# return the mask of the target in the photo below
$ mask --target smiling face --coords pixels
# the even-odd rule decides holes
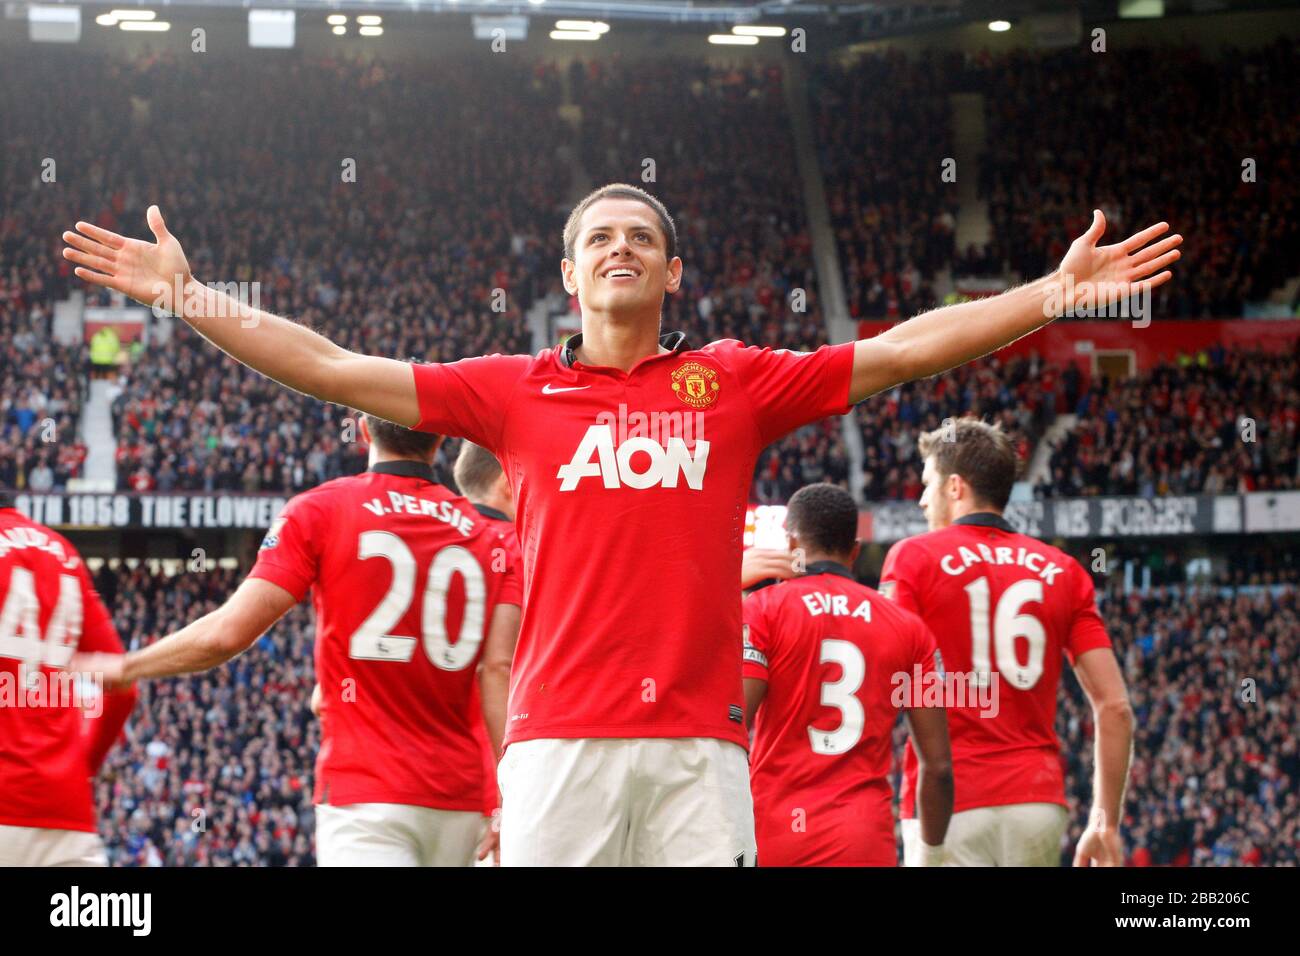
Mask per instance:
[[[624,198],[606,198],[593,203],[583,212],[574,242],[574,258],[561,261],[565,290],[577,295],[584,314],[601,314],[612,317],[633,317],[640,313],[653,316],[657,322],[665,293],[675,292],[681,285],[682,263],[679,257],[667,258],[667,238],[653,209],[641,201]]]

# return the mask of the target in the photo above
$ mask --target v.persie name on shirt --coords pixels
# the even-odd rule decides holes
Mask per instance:
[[[975,564],[1013,565],[1025,567],[1048,584],[1053,584],[1057,575],[1063,573],[1064,569],[1036,551],[1023,547],[1011,547],[1005,546],[991,547],[980,542],[972,548],[960,546],[953,552],[944,555],[939,564],[944,572],[957,577]]]
[[[361,505],[372,513],[381,517],[387,514],[401,514],[430,517],[443,522],[454,528],[463,536],[468,537],[474,528],[473,519],[461,511],[448,501],[432,501],[411,495],[388,490],[387,495],[389,504],[385,504],[382,498],[372,498]]]

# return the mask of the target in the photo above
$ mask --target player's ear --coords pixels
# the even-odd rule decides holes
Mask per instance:
[[[495,479],[496,491],[512,503],[514,499],[513,490],[503,470]]]
[[[368,424],[369,415],[363,414],[359,415],[359,425],[358,429],[361,440],[367,445],[373,444],[372,438]]]
[[[567,258],[563,258],[561,262],[562,281],[566,292],[571,295],[577,295],[578,288],[575,276],[576,264]]]
[[[683,269],[683,264],[680,257],[675,256],[668,262],[667,269],[667,279],[665,288],[668,294],[674,294],[680,287],[682,279]]]

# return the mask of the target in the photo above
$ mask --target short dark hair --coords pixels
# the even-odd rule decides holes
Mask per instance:
[[[365,417],[373,443],[387,453],[404,457],[430,459],[441,435],[413,430],[367,413]]]
[[[464,439],[454,466],[453,473],[454,479],[461,494],[470,499],[485,497],[498,476],[504,472],[496,456],[484,448]]]
[[[969,484],[980,504],[990,506],[999,511],[1005,508],[1017,477],[1019,462],[1009,436],[996,424],[989,424],[974,418],[960,418],[919,436],[918,447],[923,461],[933,457],[935,471],[943,478],[956,474]]]
[[[788,504],[786,519],[786,531],[796,536],[805,549],[835,555],[848,555],[856,544],[859,514],[857,506],[849,492],[840,487],[826,483],[815,483],[800,488],[791,498]]]
[[[563,233],[564,257],[572,261],[576,258],[575,246],[580,222],[585,211],[595,202],[605,199],[630,199],[644,203],[654,211],[665,234],[667,258],[671,260],[677,253],[677,233],[674,221],[663,203],[647,192],[633,185],[616,183],[603,186],[590,193],[575,206],[567,218]]]

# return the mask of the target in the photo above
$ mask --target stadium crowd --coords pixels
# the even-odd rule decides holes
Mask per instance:
[[[312,609],[305,603],[292,611],[246,654],[211,672],[186,678],[144,682],[122,744],[112,751],[96,783],[100,825],[112,866],[233,865],[314,865],[312,775],[320,740],[319,725],[307,706],[314,682]],[[217,608],[237,586],[243,575],[223,568],[166,575],[156,568],[119,566],[114,572],[103,569],[95,579],[127,649],[144,645]]]
[[[1296,488],[1300,483],[1300,345],[1290,353],[1274,354],[1246,350],[1228,351],[1219,346],[1158,365],[1138,377],[1116,383],[1098,377],[1078,399],[1078,421],[1051,454],[1049,480],[1038,488],[1040,496],[1214,494]]]
[[[158,200],[175,232],[185,237],[192,269],[204,281],[239,282],[245,299],[319,329],[346,347],[434,362],[485,353],[531,350],[524,314],[554,266],[555,193],[568,181],[552,119],[559,104],[554,68],[517,62],[388,66],[339,60],[307,62],[271,60],[229,71],[205,57],[154,57],[128,61],[81,52],[49,51],[6,58],[0,68],[10,161],[37,147],[58,157],[58,189],[12,175],[1,176],[7,260],[23,284],[44,288],[43,305],[83,286],[50,250],[52,222],[86,219],[138,236],[146,203]],[[115,409],[122,488],[294,490],[347,471],[343,409],[322,409],[215,353],[180,323],[172,342],[148,350],[129,370]],[[60,369],[37,354],[31,368],[17,367],[25,382],[47,382]],[[213,70],[221,70],[221,97],[211,94]],[[408,122],[413,108],[431,119],[426,125]],[[90,304],[110,301],[103,291],[89,293]],[[74,97],[85,105],[74,112],[60,107]],[[139,137],[151,138],[153,149],[138,150]]]
[[[1092,207],[1101,206],[1117,236],[1148,222],[1180,218],[1174,227],[1195,233],[1179,264],[1181,278],[1154,293],[1154,314],[1164,317],[1240,317],[1245,302],[1263,300],[1296,271],[1293,251],[1300,242],[1300,188],[1291,133],[1300,119],[1300,102],[1292,94],[1300,38],[1280,36],[1269,45],[1247,50],[1226,48],[1213,57],[1196,47],[1114,48],[1099,56],[1086,44],[1071,49],[970,56],[959,82],[985,92],[987,151],[980,172],[981,194],[989,203],[993,259],[1031,279],[1058,264],[1072,239],[1086,228]],[[1136,90],[1140,92],[1141,109],[1130,108]]]
[[[1130,865],[1300,865],[1300,754],[1294,729],[1300,721],[1296,703],[1300,696],[1300,624],[1295,583],[1286,585],[1162,587],[1145,594],[1124,594],[1117,584],[1104,590],[1099,605],[1125,674],[1135,714],[1134,758],[1123,825]],[[1071,846],[1086,825],[1090,798],[1091,713],[1075,680],[1066,681],[1057,720],[1071,805]]]
[[[818,69],[810,84],[818,148],[851,317],[856,319],[905,318],[937,304],[931,283],[937,271],[951,265],[955,252],[957,197],[951,182],[941,178],[940,159],[954,155],[948,73],[961,63],[961,55],[927,53],[915,61],[896,50]]]
[[[51,338],[39,276],[24,285],[15,274],[8,283],[0,277],[0,487],[39,493],[66,489],[68,479],[80,476],[87,449],[78,434],[87,360],[86,348],[62,345]]]

